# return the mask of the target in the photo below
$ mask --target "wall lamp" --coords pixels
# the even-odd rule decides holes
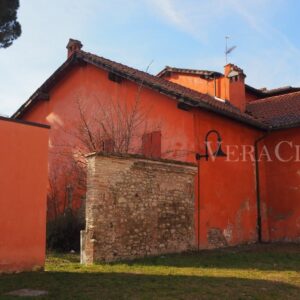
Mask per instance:
[[[198,230],[198,240],[197,238],[198,246],[198,251],[200,248],[200,162],[201,158],[204,158],[208,161],[210,155],[208,147],[208,140],[211,134],[215,134],[217,137],[217,150],[211,155],[214,157],[225,157],[227,156],[221,148],[222,140],[222,139],[218,131],[214,130],[211,130],[207,132],[205,139],[205,152],[204,154],[198,153],[196,153],[196,159],[198,162],[198,204],[197,202],[198,210],[198,220],[197,224]]]
[[[209,135],[214,134],[217,136],[217,150],[211,155],[214,157],[225,157],[227,156],[224,152],[221,147],[222,141],[222,139],[219,132],[215,130],[211,130],[207,132],[205,139],[205,152],[204,154],[196,153],[196,160],[200,160],[201,158],[205,158],[207,161],[209,157],[208,144]]]

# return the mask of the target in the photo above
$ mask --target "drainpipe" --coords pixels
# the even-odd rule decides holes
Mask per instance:
[[[198,252],[200,249],[200,160],[201,159],[197,160],[198,164],[198,180],[197,184],[198,186],[197,209],[198,207],[197,216],[197,224],[198,222],[197,226],[198,234],[197,238],[198,238],[197,242]]]
[[[261,211],[261,207],[260,190],[259,171],[258,151],[258,146],[259,142],[263,140],[269,133],[269,131],[268,131],[262,135],[262,136],[255,140],[254,145],[255,159],[256,187],[256,191],[257,211],[257,226],[258,242],[261,243],[262,241],[262,230]]]

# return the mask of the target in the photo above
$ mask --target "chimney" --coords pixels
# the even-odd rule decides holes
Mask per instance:
[[[68,58],[76,51],[77,51],[81,50],[82,46],[83,46],[81,42],[78,40],[73,39],[69,39],[69,41],[66,47],[68,50],[67,56]]]
[[[224,68],[225,84],[226,92],[225,99],[229,100],[233,105],[237,107],[243,112],[245,111],[246,104],[245,87],[245,83],[244,81],[246,76],[243,71],[242,69],[241,69],[237,66],[233,64],[227,64]]]

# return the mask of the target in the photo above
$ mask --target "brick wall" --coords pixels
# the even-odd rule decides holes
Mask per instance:
[[[148,255],[156,255],[166,253],[186,251],[195,247],[194,232],[194,178],[197,169],[195,165],[163,160],[149,160],[136,155],[113,155],[97,154],[88,157],[88,173],[86,211],[86,229],[82,234],[82,248],[81,259],[83,263],[91,263],[95,261],[112,261],[120,259],[131,259]]]

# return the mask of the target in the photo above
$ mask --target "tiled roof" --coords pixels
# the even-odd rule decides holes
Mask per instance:
[[[279,95],[286,94],[298,91],[300,91],[300,87],[298,87],[286,86],[273,89],[269,89],[269,90],[265,88],[259,89],[257,89],[253,87],[246,84],[245,87],[247,92],[254,94],[260,98],[263,98],[275,96]]]
[[[223,74],[219,72],[206,70],[190,69],[183,68],[179,68],[167,66],[155,76],[160,77],[162,77],[170,72],[187,74],[191,74],[203,76],[214,77],[214,76],[217,77],[223,76]]]
[[[296,101],[286,100],[276,100],[277,97],[267,98],[270,100],[257,100],[248,105],[246,112],[242,112],[227,101],[220,101],[211,96],[199,92],[150,74],[84,51],[77,51],[68,58],[66,62],[59,67],[42,85],[17,111],[12,117],[18,119],[33,105],[38,101],[43,100],[48,100],[50,90],[62,76],[68,72],[70,68],[74,66],[88,63],[126,79],[134,82],[144,87],[154,90],[178,101],[178,106],[186,108],[199,108],[210,111],[248,125],[261,129],[267,129],[271,126],[276,127],[292,126],[292,124],[298,124],[300,113],[299,109],[300,93],[289,94],[285,95],[295,95]],[[278,99],[286,99],[283,95]],[[275,99],[275,103],[271,103],[271,99]],[[206,73],[211,71],[202,71]]]
[[[168,96],[189,107],[202,108],[219,114],[249,125],[263,129],[266,127],[254,118],[241,111],[227,101],[224,102],[217,100],[211,96],[204,94],[198,92],[180,85],[150,74],[104,58],[84,51],[76,51],[73,55],[69,57],[67,61],[51,75],[39,89],[20,107],[18,111],[13,114],[12,118],[20,118],[34,103],[40,99],[44,99],[51,88],[61,76],[63,76],[73,64],[88,63],[105,70],[137,83],[143,86],[157,91]]]
[[[246,112],[254,117],[261,122],[262,122],[275,129],[282,128],[286,128],[300,126],[300,91],[297,92],[270,97],[264,99],[258,100],[252,102],[247,105]]]

